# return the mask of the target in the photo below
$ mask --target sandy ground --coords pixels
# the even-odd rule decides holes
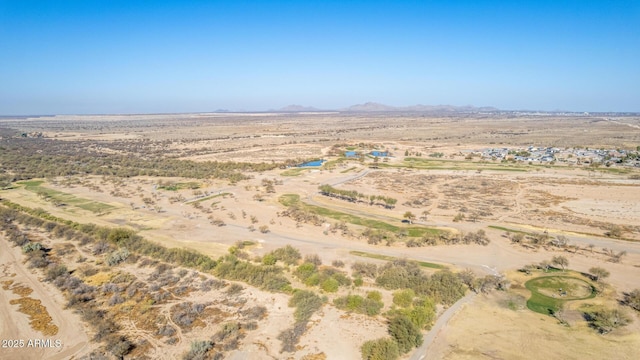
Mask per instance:
[[[68,359],[88,352],[89,347],[86,327],[78,315],[69,310],[65,310],[65,300],[58,290],[51,285],[41,281],[30,269],[26,269],[22,261],[22,256],[19,249],[10,247],[5,239],[0,236],[0,282],[9,281],[27,286],[33,290],[29,297],[40,300],[52,319],[52,323],[57,326],[59,330],[57,334],[52,336],[46,336],[30,327],[28,315],[18,312],[18,305],[11,305],[10,300],[20,298],[10,290],[0,289],[0,340],[24,340],[25,348],[0,348],[0,359]],[[49,340],[53,343],[60,341],[60,347],[54,345],[44,348],[28,347],[29,340]]]
[[[637,359],[637,350],[640,346],[640,320],[634,314],[634,323],[604,336],[597,334],[594,330],[587,328],[583,322],[569,327],[560,326],[554,318],[542,315],[526,310],[512,310],[498,304],[505,299],[505,293],[495,293],[489,296],[478,296],[453,317],[445,329],[438,337],[424,359],[529,359],[533,358],[564,359]]]
[[[371,159],[364,164],[354,161],[339,164],[334,170],[302,170],[299,176],[283,176],[284,170],[267,171],[235,186],[218,180],[201,181],[201,191],[232,194],[202,201],[200,210],[187,200],[198,199],[193,190],[167,191],[155,188],[159,178],[132,178],[120,183],[98,177],[88,177],[71,187],[62,184],[62,178],[43,186],[113,206],[108,212],[98,214],[69,205],[58,207],[21,188],[1,192],[1,197],[75,221],[110,226],[131,226],[147,238],[169,246],[192,248],[217,258],[237,241],[250,240],[258,244],[247,251],[256,256],[290,243],[304,254],[319,254],[325,264],[340,259],[348,265],[356,261],[374,261],[349,254],[354,250],[446,264],[454,270],[469,268],[480,274],[510,271],[560,255],[568,257],[571,268],[583,272],[594,266],[606,267],[612,275],[606,280],[620,292],[638,288],[640,275],[640,200],[639,181],[629,179],[628,175],[602,172],[591,173],[579,168],[531,168],[527,172],[477,171],[465,165],[458,169],[369,169]],[[169,155],[192,160],[275,161],[294,158],[325,157],[335,143],[375,143],[397,154],[387,164],[402,164],[404,151],[445,152],[445,158],[462,159],[460,151],[490,147],[541,145],[608,147],[635,147],[640,139],[637,119],[561,118],[477,118],[472,116],[456,118],[379,115],[193,114],[182,116],[54,117],[37,120],[6,120],[4,125],[30,131],[44,131],[45,137],[67,140],[99,140],[103,153],[117,153],[131,143],[165,151]],[[559,327],[554,320],[528,311],[515,311],[500,307],[498,298],[479,296],[460,310],[435,338],[427,358],[522,358],[534,353],[539,358],[579,358],[611,348],[611,358],[628,358],[639,345],[636,335],[623,332],[606,337],[594,336],[588,329]],[[492,243],[487,246],[463,245],[408,248],[401,244],[373,246],[357,236],[363,229],[350,225],[353,236],[325,233],[334,219],[320,226],[298,224],[277,214],[285,208],[277,201],[280,194],[296,193],[304,202],[355,215],[377,219],[399,225],[405,211],[419,215],[429,210],[428,220],[417,220],[418,224],[464,232],[485,230]],[[327,305],[314,318],[294,358],[324,352],[328,359],[357,358],[361,342],[386,335],[385,326],[378,320],[348,316]],[[277,333],[292,324],[291,309],[286,306],[286,298],[253,291],[246,298],[269,307],[269,318],[243,342],[243,347],[230,355],[232,359],[281,358]],[[28,283],[46,306],[66,339],[62,351],[80,351],[87,337],[79,323],[64,325],[63,318],[74,319],[62,309],[63,297],[24,269],[21,276],[18,249],[1,250],[2,264],[15,267],[15,282]],[[575,253],[551,248],[531,250],[510,243],[502,230],[490,229],[491,225],[568,237],[570,244],[579,246]],[[392,210],[321,197],[317,189],[320,184],[398,198],[397,206]],[[2,336],[30,331],[25,316],[2,305]],[[606,227],[615,224],[627,226],[626,242],[605,237]],[[466,214],[487,211],[475,222],[452,222],[455,215],[464,210]],[[179,355],[183,348],[170,349],[159,344],[153,356],[171,358]],[[627,252],[619,264],[610,263],[602,248]],[[274,194],[266,193],[260,182],[264,179],[278,179]],[[212,326],[188,336],[203,337],[216,329]],[[154,211],[142,201],[150,197],[162,210]],[[4,290],[0,293],[3,304],[13,298],[12,292]],[[249,226],[268,226],[270,232],[250,231]],[[226,226],[212,226],[209,216],[223,220]],[[194,179],[162,179],[185,183]],[[255,201],[256,194],[264,195],[264,201]],[[170,200],[180,193],[182,201]],[[46,357],[51,349],[37,353]],[[55,353],[64,358],[72,353]],[[631,330],[637,332],[637,321]]]

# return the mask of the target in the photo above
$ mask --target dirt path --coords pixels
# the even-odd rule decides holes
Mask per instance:
[[[28,315],[18,312],[18,305],[12,305],[9,301],[20,298],[10,290],[0,289],[0,339],[24,340],[25,344],[24,348],[10,349],[4,348],[0,349],[0,358],[7,359],[65,359],[82,354],[88,350],[88,337],[80,318],[70,310],[66,310],[64,305],[65,301],[61,293],[49,284],[43,283],[29,270],[24,266],[22,256],[18,248],[11,248],[5,238],[0,236],[0,262],[1,266],[0,281],[13,281],[13,284],[20,284],[33,290],[29,297],[40,301],[52,318],[52,323],[58,327],[58,334],[51,336],[45,336],[31,327]],[[52,343],[58,340],[62,343],[60,347],[27,347],[28,341],[36,339],[50,339]]]
[[[462,306],[473,300],[476,294],[472,292],[470,293],[445,310],[438,318],[435,324],[425,337],[421,346],[414,352],[410,358],[410,360],[423,360],[429,353],[429,349],[432,344],[437,338],[440,333],[446,326],[452,317],[460,310]]]

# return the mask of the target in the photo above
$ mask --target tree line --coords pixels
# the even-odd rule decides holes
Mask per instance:
[[[367,202],[371,205],[379,205],[389,209],[393,209],[397,201],[397,199],[381,195],[369,195],[353,190],[348,190],[338,189],[326,184],[318,186],[322,195],[336,198],[352,202]]]

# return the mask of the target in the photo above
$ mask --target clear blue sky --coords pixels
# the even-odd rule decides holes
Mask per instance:
[[[295,104],[333,109],[370,101],[398,106],[439,104],[493,106],[503,109],[521,109],[595,111],[640,111],[640,0],[624,1],[514,1],[140,1],[98,0],[63,1],[0,0],[0,114],[202,112],[220,109],[257,111]]]

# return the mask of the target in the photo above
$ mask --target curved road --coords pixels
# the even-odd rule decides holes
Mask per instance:
[[[440,315],[432,328],[424,338],[422,345],[416,350],[414,352],[410,358],[410,360],[423,360],[428,353],[429,348],[441,331],[446,326],[449,321],[460,309],[464,305],[470,302],[477,295],[473,292],[471,292],[467,295],[459,300]]]

